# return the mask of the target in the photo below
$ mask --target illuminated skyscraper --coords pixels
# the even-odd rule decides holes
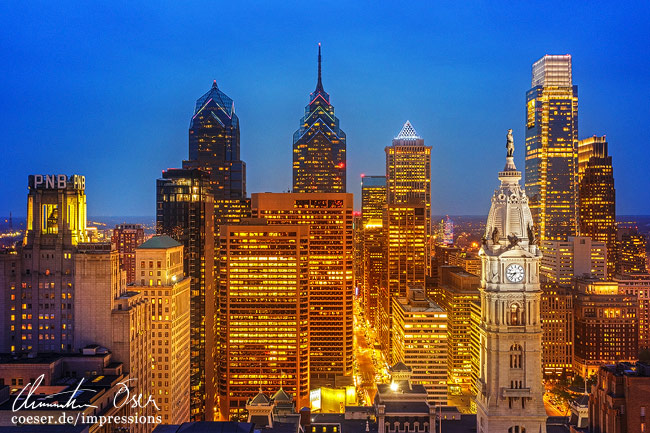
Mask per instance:
[[[405,296],[408,288],[425,288],[427,247],[426,240],[426,206],[422,204],[389,204],[385,206],[383,223],[385,264],[385,293],[388,299],[379,301],[381,321],[383,325],[380,329],[380,339],[383,351],[387,359],[391,357],[392,309],[392,298],[396,296]]]
[[[393,326],[394,343],[392,349],[392,364],[402,362],[412,368],[411,383],[423,385],[427,391],[429,402],[439,405],[447,405],[447,313],[439,306],[426,297],[423,289],[408,289],[405,297],[392,297],[394,315]]]
[[[646,264],[646,240],[645,236],[638,232],[637,227],[619,227],[617,231],[616,256],[616,273],[622,275],[632,273],[643,273],[647,271]]]
[[[119,253],[120,259],[120,267],[126,271],[126,280],[127,284],[131,284],[135,282],[135,249],[144,242],[144,230],[142,226],[138,224],[121,224],[114,227],[111,242]]]
[[[190,415],[192,420],[212,420],[216,410],[214,374],[215,370],[215,355],[216,311],[214,261],[215,242],[214,229],[214,203],[209,174],[200,170],[170,169],[162,173],[162,178],[157,180],[157,205],[156,214],[157,234],[167,234],[184,246],[183,262],[185,275],[190,277]]]
[[[339,121],[334,112],[334,108],[330,103],[330,95],[324,91],[321,76],[321,51],[319,43],[318,60],[318,79],[316,89],[310,95],[310,101],[301,120],[300,128],[293,135],[293,193],[346,193],[346,134],[339,128]]]
[[[135,249],[136,263],[136,283],[132,288],[142,294],[147,303],[151,305],[151,385],[153,394],[160,409],[163,424],[180,424],[190,420],[190,278],[184,276],[183,257],[183,246],[167,235],[153,237]]]
[[[574,334],[573,289],[565,287],[561,287],[555,283],[542,283],[541,317],[543,330],[542,345],[542,365],[545,378],[555,379],[572,375],[573,367],[574,343]]]
[[[362,176],[361,190],[362,204],[362,243],[363,276],[362,283],[365,312],[366,317],[372,326],[379,329],[377,322],[378,300],[381,284],[385,284],[385,262],[384,258],[385,244],[383,229],[383,210],[386,203],[386,176]]]
[[[641,273],[637,274],[626,274],[617,276],[613,279],[619,285],[619,293],[637,298],[639,307],[638,316],[639,337],[638,341],[639,345],[639,350],[650,349],[650,274],[646,273]]]
[[[584,377],[588,377],[597,372],[601,365],[611,364],[621,361],[636,361],[638,354],[638,303],[636,297],[620,293],[618,283],[609,281],[603,281],[585,278],[577,280],[576,284],[574,305],[575,323],[574,354],[574,371]]]
[[[417,133],[408,119],[399,133],[393,140],[391,146],[385,148],[386,160],[387,204],[393,204],[418,203],[423,205],[425,209],[425,218],[426,240],[428,241],[431,231],[431,146],[424,146],[424,140]]]
[[[3,331],[0,335],[0,351],[7,353],[34,352],[67,352],[75,350],[74,331],[75,319],[73,305],[75,297],[75,258],[78,244],[87,241],[86,228],[86,210],[85,177],[76,175],[30,175],[28,181],[27,226],[23,242],[15,250],[0,254],[0,291],[2,295],[0,319]]]
[[[477,400],[477,433],[506,432],[513,433],[535,432],[546,433],[546,413],[543,400],[542,367],[542,328],[540,308],[542,294],[539,282],[539,263],[541,256],[532,228],[533,223],[527,196],[519,184],[521,172],[516,169],[513,156],[514,149],[510,147],[504,168],[499,174],[500,185],[494,193],[482,245],[479,254],[482,260],[481,285],[480,292],[482,309],[481,326],[481,358]]]
[[[563,240],[576,234],[576,202],[577,186],[575,180],[577,170],[576,159],[578,136],[578,89],[572,82],[571,55],[546,55],[532,65],[532,87],[526,94],[527,111],[526,132],[526,143],[525,186],[530,202],[530,209],[541,240]]]
[[[239,119],[235,112],[234,101],[219,89],[215,80],[210,90],[197,100],[189,129],[189,159],[183,162],[183,169],[200,169],[209,173],[211,190],[214,200],[214,214],[215,234],[220,224],[235,221],[250,216],[250,202],[246,198],[246,163],[240,159],[240,136]]]
[[[608,154],[608,144],[604,136],[600,137],[595,136],[579,141],[578,146],[578,213],[579,231],[581,236],[590,236],[592,240],[604,243],[607,248],[607,272],[610,278],[615,272],[616,218],[615,194],[612,159]]]
[[[220,245],[219,312],[220,322],[228,325],[220,327],[219,397],[221,417],[227,419],[241,416],[248,400],[256,396],[261,390],[270,393],[280,388],[293,395],[298,407],[309,406],[309,355],[310,351],[309,320],[309,225],[267,225],[264,220],[249,220],[237,225],[222,225],[220,231]]]
[[[353,201],[352,194],[333,193],[324,194],[302,193],[260,193],[252,195],[252,213],[254,218],[265,218],[269,224],[293,225],[309,227],[309,306],[310,378],[311,388],[333,384],[336,376],[352,376],[353,353]]]
[[[461,391],[461,388],[471,385],[472,374],[472,364],[471,341],[472,335],[471,320],[472,302],[480,302],[479,288],[480,284],[480,277],[468,273],[458,267],[452,266],[442,266],[440,274],[440,300],[439,305],[448,313],[448,333],[447,366],[449,378],[450,391]]]
[[[387,185],[385,176],[362,176],[361,185],[361,194],[362,220],[363,226],[367,225],[371,220],[381,220],[382,218],[384,205],[386,204]]]

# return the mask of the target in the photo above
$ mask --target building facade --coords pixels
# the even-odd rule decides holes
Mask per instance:
[[[482,260],[481,286],[480,290],[482,310],[481,329],[480,379],[478,384],[476,429],[478,433],[498,432],[519,433],[528,432],[545,433],[547,416],[543,404],[542,361],[541,290],[539,280],[539,264],[541,256],[533,229],[533,222],[526,194],[519,184],[521,172],[517,171],[513,159],[514,146],[511,142],[505,167],[499,174],[500,186],[494,193],[482,245],[479,254]]]
[[[183,257],[183,246],[167,235],[153,237],[142,244],[135,250],[137,280],[132,289],[141,293],[147,303],[151,305],[151,388],[160,410],[159,414],[164,424],[179,424],[190,421],[190,278],[184,276]]]
[[[426,223],[426,206],[422,204],[386,204],[384,212],[383,228],[384,240],[385,282],[387,301],[379,303],[382,326],[380,330],[380,341],[387,360],[391,358],[392,308],[392,298],[396,296],[405,296],[408,287],[425,287],[425,280],[427,265]]]
[[[135,258],[135,249],[144,242],[144,230],[141,224],[121,224],[114,227],[111,238],[111,242],[119,254],[120,260],[120,267],[126,271],[126,284],[132,284],[135,282],[135,269],[136,265]]]
[[[650,349],[650,274],[644,273],[639,274],[626,274],[617,276],[613,279],[618,285],[620,293],[637,299],[639,309],[638,314],[638,319],[639,337],[638,342],[640,351]]]
[[[574,321],[573,300],[574,294],[570,288],[561,287],[553,283],[542,283],[541,317],[543,330],[542,345],[542,363],[544,378],[549,379],[558,379],[573,375],[574,333]]]
[[[189,134],[189,159],[183,162],[183,169],[199,169],[209,174],[210,189],[214,200],[214,214],[215,234],[219,225],[228,222],[235,222],[250,216],[250,202],[246,197],[246,163],[240,159],[240,129],[239,120],[234,107],[234,101],[219,89],[215,80],[210,90],[196,101],[194,112],[190,121]]]
[[[597,372],[597,383],[592,388],[589,398],[589,432],[604,433],[647,432],[650,428],[650,422],[649,415],[650,405],[647,398],[639,398],[650,394],[650,365],[641,363],[632,364],[628,363],[602,366]]]
[[[589,237],[594,241],[604,243],[607,248],[607,277],[611,278],[615,272],[616,218],[615,192],[612,159],[608,154],[608,145],[605,136],[601,137],[594,136],[578,142],[578,172],[577,176],[578,194],[578,222],[580,235]]]
[[[314,388],[333,384],[337,376],[351,376],[354,353],[353,347],[353,194],[332,193],[326,194],[301,193],[260,193],[251,195],[253,218],[265,218],[269,225],[283,225],[306,226],[309,230],[309,295],[310,387]]]
[[[541,261],[540,272],[542,281],[566,287],[572,286],[575,278],[586,276],[603,279],[607,278],[607,262],[608,252],[605,243],[596,241],[589,237],[575,236],[563,241],[542,241],[540,247],[544,255]]]
[[[639,232],[636,227],[620,227],[617,229],[616,242],[616,274],[620,275],[634,273],[642,273],[647,272],[647,259],[646,246],[647,242],[645,236]]]
[[[600,366],[612,363],[634,361],[638,359],[638,305],[635,297],[619,293],[619,288],[616,282],[596,280],[583,278],[576,281],[574,304],[575,323],[574,354],[574,371],[583,377],[588,377],[597,372]]]
[[[458,267],[444,265],[441,269],[441,280],[439,286],[439,305],[448,313],[448,334],[447,365],[449,376],[449,387],[455,391],[460,391],[460,387],[467,387],[471,385],[472,377],[471,373],[472,369],[471,338],[472,338],[471,315],[472,303],[480,300],[480,277],[466,272]]]
[[[526,94],[526,155],[525,186],[529,199],[529,206],[541,240],[563,240],[576,234],[576,197],[577,191],[576,182],[577,160],[576,155],[578,139],[578,90],[572,81],[571,55],[546,55],[532,65],[532,87]]]
[[[219,365],[219,399],[222,418],[242,417],[247,402],[261,391],[271,392],[281,387],[294,398],[300,407],[309,406],[309,360],[310,346],[309,323],[309,227],[305,225],[267,225],[264,220],[253,220],[237,225],[223,225],[220,230],[220,272],[219,285],[220,323],[226,324],[219,329],[221,353]]]
[[[391,146],[385,148],[386,160],[387,203],[391,205],[398,204],[419,204],[425,207],[425,216],[426,242],[428,242],[431,232],[431,146],[424,146],[424,140],[417,133],[408,120],[399,133],[393,140]]]
[[[339,128],[339,119],[335,116],[334,109],[330,102],[330,96],[323,88],[321,72],[321,49],[319,43],[318,62],[318,78],[316,89],[310,95],[310,103],[306,106],[304,116],[301,120],[300,128],[293,134],[293,193],[346,193],[346,134]]]
[[[411,383],[423,385],[427,392],[429,403],[437,405],[447,405],[447,313],[439,306],[426,297],[424,290],[420,288],[408,289],[405,297],[397,296],[392,298],[393,308],[393,334],[394,338],[392,350],[392,364],[401,362],[412,368]]]
[[[361,184],[361,198],[362,220],[363,227],[372,221],[381,220],[383,217],[383,210],[386,203],[387,185],[385,176],[372,176],[362,175]]]
[[[215,396],[215,388],[216,326],[216,309],[214,263],[215,240],[214,229],[214,203],[209,174],[200,170],[170,169],[162,173],[162,178],[157,180],[156,187],[157,196],[156,227],[158,234],[166,234],[184,246],[183,266],[185,275],[190,277],[190,414],[192,420],[213,420],[216,413]]]

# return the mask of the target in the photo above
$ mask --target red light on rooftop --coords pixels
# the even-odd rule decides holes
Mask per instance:
[[[365,177],[365,174],[362,173],[360,176],[361,178]]]
[[[345,166],[346,165],[342,162],[340,163],[339,163],[337,167],[340,168],[344,168]]]

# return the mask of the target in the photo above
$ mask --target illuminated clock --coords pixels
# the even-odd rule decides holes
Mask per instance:
[[[506,277],[509,281],[514,283],[518,283],[522,281],[524,277],[524,269],[521,265],[517,264],[510,264],[506,269]]]

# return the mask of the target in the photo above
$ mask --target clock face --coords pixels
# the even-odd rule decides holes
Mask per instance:
[[[506,269],[506,277],[509,281],[514,283],[518,283],[522,281],[524,277],[524,269],[521,265],[517,264],[510,264]]]

